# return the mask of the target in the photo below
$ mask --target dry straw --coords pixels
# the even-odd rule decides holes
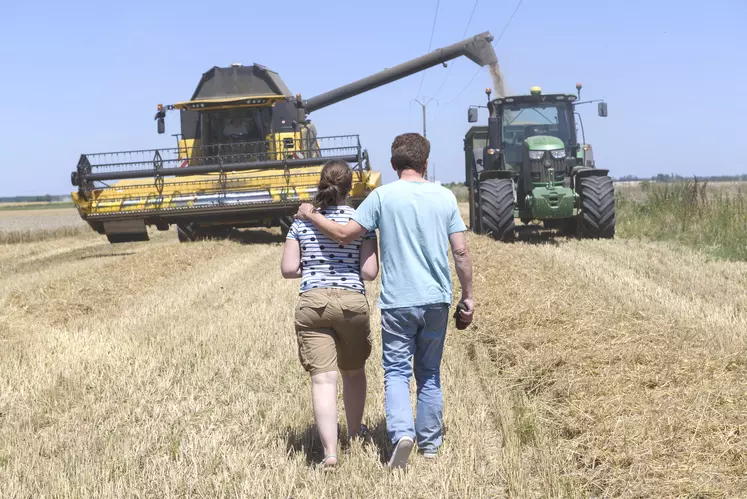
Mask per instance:
[[[308,380],[297,361],[291,321],[298,283],[280,280],[278,268],[282,238],[277,234],[180,245],[172,232],[154,234],[153,242],[109,246],[101,236],[56,239],[0,247],[0,494],[9,497],[178,496],[317,497],[747,497],[747,416],[745,336],[747,329],[747,264],[711,261],[695,253],[668,245],[618,240],[606,242],[556,239],[542,244],[500,245],[484,237],[470,237],[474,258],[478,314],[475,326],[465,331],[449,330],[443,367],[446,437],[440,456],[434,463],[413,455],[408,475],[388,472],[381,461],[388,450],[384,421],[378,318],[374,310],[374,353],[368,367],[370,393],[365,420],[373,432],[373,442],[342,449],[340,471],[330,476],[310,467],[322,452],[312,424]],[[378,287],[371,286],[369,300],[373,303]]]

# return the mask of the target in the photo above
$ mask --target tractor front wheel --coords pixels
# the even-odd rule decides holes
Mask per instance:
[[[603,238],[610,239],[614,237],[616,220],[614,193],[614,188],[611,178],[607,176],[592,176],[579,179],[579,191],[581,203],[581,227],[584,238]]]
[[[513,182],[509,179],[488,179],[479,183],[482,216],[480,226],[481,232],[489,234],[495,239],[506,242],[513,241],[515,232],[514,213],[514,199]]]

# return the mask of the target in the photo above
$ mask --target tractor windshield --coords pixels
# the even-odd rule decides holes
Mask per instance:
[[[547,135],[559,138],[568,146],[571,138],[568,117],[568,104],[564,102],[560,103],[538,103],[532,102],[504,108],[503,115],[502,134],[503,140],[506,145],[516,144],[521,145],[527,137],[539,135]]]
[[[553,136],[559,138],[568,147],[572,139],[569,123],[570,114],[567,102],[551,102],[543,103],[534,101],[519,103],[511,106],[505,105],[502,109],[502,138],[506,163],[513,166],[521,164],[523,155],[525,138],[535,136]]]

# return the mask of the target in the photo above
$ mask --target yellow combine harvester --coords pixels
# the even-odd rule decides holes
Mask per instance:
[[[319,137],[308,116],[311,112],[464,55],[481,66],[496,63],[491,34],[486,32],[307,100],[298,95],[293,96],[278,74],[260,65],[244,66],[236,64],[226,68],[215,67],[204,73],[190,101],[159,107],[156,116],[159,133],[164,133],[166,111],[180,111],[181,134],[177,134],[177,147],[81,155],[76,169],[71,176],[72,184],[78,187],[72,198],[82,218],[112,243],[148,240],[147,225],[166,230],[176,224],[180,242],[227,236],[233,228],[278,226],[287,229],[299,204],[315,194],[321,168],[326,161],[334,159],[346,161],[355,172],[350,201],[356,205],[381,183],[381,174],[370,169],[367,153],[361,146],[358,135]]]

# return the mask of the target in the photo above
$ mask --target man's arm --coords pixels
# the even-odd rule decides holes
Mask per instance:
[[[469,324],[472,320],[474,312],[472,266],[472,260],[467,245],[466,237],[463,231],[450,234],[449,238],[458,278],[460,282],[462,293],[461,301],[466,305],[467,309],[460,311],[460,318]]]
[[[307,203],[303,203],[298,210],[297,217],[303,220],[309,220],[328,237],[344,245],[346,245],[363,236],[368,230],[353,220],[351,219],[348,224],[339,224],[329,219],[314,209],[313,205]]]

